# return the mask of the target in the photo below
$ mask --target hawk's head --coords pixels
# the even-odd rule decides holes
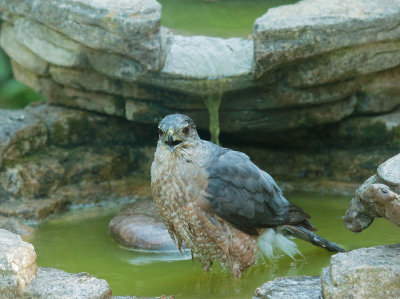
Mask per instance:
[[[158,127],[159,139],[159,143],[166,146],[172,152],[176,149],[180,147],[186,147],[199,138],[198,134],[196,130],[196,126],[191,118],[185,115],[179,114],[172,114],[167,116],[160,122]]]

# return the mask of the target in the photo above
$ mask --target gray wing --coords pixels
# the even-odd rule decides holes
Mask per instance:
[[[215,213],[241,230],[252,235],[258,235],[257,228],[263,228],[274,227],[285,224],[298,225],[302,225],[308,228],[313,228],[312,224],[306,220],[310,217],[302,209],[292,204],[285,199],[280,189],[270,175],[260,169],[243,153],[223,148],[208,166],[207,169],[209,176],[208,195],[207,199],[211,204],[211,210]]]

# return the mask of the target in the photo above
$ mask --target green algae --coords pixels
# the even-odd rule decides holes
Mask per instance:
[[[306,275],[320,275],[322,268],[329,265],[331,253],[301,241],[296,241],[304,257],[298,256],[295,261],[286,256],[274,262],[252,267],[238,280],[223,272],[215,265],[212,272],[203,272],[198,260],[193,265],[189,255],[184,259],[180,259],[180,254],[163,254],[130,250],[117,244],[108,233],[108,223],[117,212],[115,209],[111,212],[105,209],[100,213],[91,213],[87,210],[75,217],[79,211],[73,211],[61,218],[52,220],[40,226],[34,236],[33,241],[38,257],[37,262],[39,266],[54,267],[70,272],[88,272],[93,275],[107,280],[115,296],[122,295],[148,296],[173,295],[177,298],[250,298],[256,287],[267,281],[281,276]],[[348,249],[387,244],[400,243],[398,227],[382,219],[378,219],[365,231],[359,234],[355,234],[346,230],[341,220],[351,198],[313,194],[288,194],[287,197],[294,203],[300,206],[312,216],[311,220],[319,229],[320,235]]]

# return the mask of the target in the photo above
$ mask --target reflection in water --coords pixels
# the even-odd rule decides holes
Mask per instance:
[[[185,260],[191,260],[191,255],[190,251],[182,251],[182,254],[178,251],[164,252],[145,250],[140,250],[126,249],[137,253],[134,257],[129,257],[126,261],[133,265],[140,265],[152,263],[157,262],[171,262]]]
[[[158,296],[162,294],[174,295],[178,298],[250,298],[256,287],[269,280],[282,276],[309,275],[319,275],[324,267],[328,266],[331,253],[302,241],[296,241],[303,256],[297,256],[295,261],[284,255],[279,259],[256,265],[244,273],[241,279],[235,279],[215,265],[212,272],[203,272],[196,258],[193,266],[190,254],[164,253],[130,250],[119,245],[108,235],[108,223],[117,212],[112,214],[105,208],[102,213],[97,214],[86,211],[80,215],[84,218],[71,220],[70,215],[79,212],[74,210],[63,217],[42,224],[36,233],[33,240],[38,257],[38,265],[59,268],[69,272],[88,272],[97,277],[107,279],[115,295]],[[351,233],[344,228],[341,219],[347,208],[350,198],[311,194],[293,195],[286,196],[294,203],[300,206],[311,215],[312,221],[319,229],[320,235],[348,249],[400,242],[398,227],[382,219],[375,220],[371,227],[360,234]]]

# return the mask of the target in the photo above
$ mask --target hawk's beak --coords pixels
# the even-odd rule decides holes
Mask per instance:
[[[171,128],[167,133],[167,134],[166,138],[165,143],[169,148],[170,152],[172,153],[179,144],[183,142],[182,141],[177,139],[176,138],[174,131]]]

